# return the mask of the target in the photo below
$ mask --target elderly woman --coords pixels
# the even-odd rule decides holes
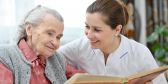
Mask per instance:
[[[0,84],[56,84],[62,84],[67,80],[66,75],[70,75],[66,73],[74,73],[75,68],[74,70],[69,64],[67,68],[67,63],[65,58],[59,54],[56,50],[59,48],[60,44],[60,40],[63,35],[64,26],[62,17],[56,10],[45,7],[38,6],[32,10],[28,13],[19,27],[19,32],[17,42],[18,43],[3,45],[0,46]],[[71,71],[66,70],[71,68]]]

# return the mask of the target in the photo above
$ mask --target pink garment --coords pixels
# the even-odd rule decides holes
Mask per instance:
[[[1,61],[0,64],[0,84],[13,84],[13,76],[11,71],[10,70],[9,71],[7,67],[6,69],[6,67]]]
[[[33,51],[31,50],[23,38],[18,45],[19,48],[27,60],[28,61],[32,63],[31,69],[31,73],[30,84],[51,84],[49,80],[47,78],[44,73],[45,67],[45,61],[37,57]]]
[[[66,75],[67,79],[71,78],[71,77],[77,73],[87,73],[85,71],[81,70],[77,70],[71,66],[68,62],[67,60],[67,62]]]
[[[44,73],[45,67],[45,60],[38,58],[35,54],[29,47],[23,38],[19,43],[18,46],[24,56],[27,60],[28,61],[32,63],[31,69],[31,73],[30,84],[51,84],[51,83],[45,75]],[[13,84],[13,76],[11,71],[1,62],[0,63],[0,84]],[[75,73],[85,73],[85,71],[79,70],[74,69],[71,65],[70,66],[67,60],[67,66],[66,73],[65,73],[67,77],[68,78],[72,77]]]

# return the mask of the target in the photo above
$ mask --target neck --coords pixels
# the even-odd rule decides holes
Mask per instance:
[[[108,44],[108,46],[101,49],[101,50],[104,54],[105,57],[108,57],[110,53],[113,53],[119,46],[121,41],[121,37],[115,37],[112,43],[111,42],[109,46]]]
[[[26,42],[29,47],[36,55],[37,57],[39,54],[40,53],[36,52],[36,49],[34,48],[33,47],[31,39],[29,37],[29,40],[28,38]]]

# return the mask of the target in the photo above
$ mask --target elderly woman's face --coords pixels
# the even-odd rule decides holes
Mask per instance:
[[[59,48],[60,44],[60,38],[62,37],[64,28],[64,24],[60,21],[51,15],[50,14],[46,14],[43,20],[43,22],[41,22],[39,26],[35,27],[29,26],[31,27],[30,29],[28,28],[27,27],[28,25],[26,25],[26,31],[28,36],[28,38],[27,42],[30,47],[35,53],[36,55],[41,57],[41,58],[45,59],[53,55],[54,52]]]

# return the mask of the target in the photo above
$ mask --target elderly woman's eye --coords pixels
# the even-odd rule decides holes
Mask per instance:
[[[52,34],[53,33],[49,33],[47,34],[51,36]]]

